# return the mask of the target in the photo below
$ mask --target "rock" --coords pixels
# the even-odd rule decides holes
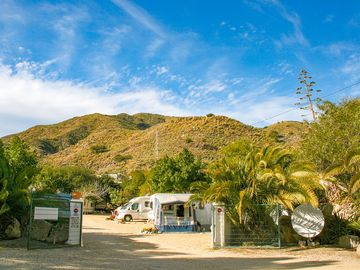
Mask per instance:
[[[298,243],[299,246],[302,247],[306,247],[307,245],[307,241],[305,240],[299,240]]]
[[[45,241],[48,237],[51,229],[53,225],[50,223],[44,220],[34,220],[32,224],[31,235],[31,239],[37,240],[40,241]]]
[[[68,240],[69,234],[69,223],[67,222],[63,223],[59,223],[53,226],[51,231],[49,235],[46,240],[46,242],[54,243],[64,243]]]
[[[281,239],[282,243],[298,243],[298,241],[302,240],[302,237],[297,234],[293,229],[291,223],[291,217],[289,216],[281,216],[279,220],[280,224],[281,232]]]
[[[339,238],[339,243],[340,247],[345,248],[347,248],[354,249],[358,247],[360,243],[360,238],[357,236],[351,235],[347,235]]]
[[[21,236],[21,226],[19,221],[15,218],[14,218],[11,223],[12,224],[8,225],[5,231],[5,234],[8,239],[13,239],[20,238]]]

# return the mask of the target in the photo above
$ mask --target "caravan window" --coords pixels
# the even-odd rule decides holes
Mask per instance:
[[[150,208],[153,209],[153,202],[150,202]]]
[[[138,210],[139,204],[137,203],[135,203],[131,205],[131,210]]]
[[[149,201],[145,201],[145,207],[149,207],[150,206],[150,202]]]
[[[166,211],[170,211],[174,209],[174,205],[162,205],[162,210]]]

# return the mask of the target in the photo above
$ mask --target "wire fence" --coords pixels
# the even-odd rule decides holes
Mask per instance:
[[[279,219],[280,213],[280,209],[278,205],[263,205],[257,205],[250,210],[246,211],[244,218],[241,222],[238,219],[237,222],[230,218],[225,208],[221,209],[214,207],[213,210],[213,238],[214,246],[225,247],[256,247],[258,246],[281,247],[281,240]]]

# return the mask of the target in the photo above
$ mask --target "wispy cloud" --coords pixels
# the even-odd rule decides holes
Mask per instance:
[[[355,15],[350,19],[348,24],[353,27],[360,27],[360,13],[359,13]]]
[[[359,81],[360,79],[360,54],[356,53],[352,54],[352,56],[351,54],[345,63],[340,69],[342,73],[346,75],[350,78],[351,82]]]
[[[281,37],[283,43],[287,45],[296,43],[305,46],[309,46],[309,42],[304,35],[302,31],[302,28],[300,16],[296,13],[294,12],[288,11],[285,7],[280,1],[276,0],[264,0],[269,3],[276,7],[282,17],[290,23],[292,24],[294,31],[293,33],[288,35],[284,34],[283,33],[282,39]]]
[[[323,21],[325,23],[329,23],[333,22],[335,16],[331,14],[330,14],[326,16]]]
[[[158,36],[166,40],[167,34],[166,32],[161,25],[156,22],[148,12],[139,6],[136,5],[126,0],[112,0],[113,3],[122,9],[132,17],[138,22]]]
[[[305,46],[311,45],[303,33],[302,30],[301,18],[296,12],[290,11],[278,0],[260,0],[250,1],[246,0],[243,2],[258,12],[265,13],[263,6],[265,5],[269,5],[275,8],[281,16],[284,19],[292,25],[293,29],[293,33],[289,34],[282,34],[280,41],[276,41],[275,43],[277,46],[299,44]]]
[[[44,4],[40,6],[40,10],[47,13],[51,17],[53,21],[50,25],[55,32],[57,36],[56,48],[53,49],[53,54],[52,58],[56,58],[61,66],[58,67],[63,71],[66,71],[71,64],[75,52],[80,44],[80,40],[79,29],[80,24],[85,22],[89,20],[90,16],[86,7],[64,4]]]
[[[10,23],[11,22],[21,23],[25,23],[25,18],[24,14],[26,13],[25,10],[18,5],[17,5],[12,1],[4,0],[0,2],[0,11],[1,9],[0,16],[0,22]]]
[[[325,46],[319,46],[314,48],[314,50],[319,51],[325,54],[338,57],[344,56],[345,54],[352,53],[358,51],[360,46],[351,42],[347,41],[337,41],[339,42],[332,43]]]
[[[245,123],[258,126],[263,126],[271,124],[276,122],[291,119],[300,121],[304,119],[303,118],[298,110],[293,110],[292,104],[292,98],[287,96],[274,96],[262,100],[250,101],[246,103],[242,104],[242,106],[237,106],[237,111],[233,111],[228,113],[228,115],[237,119]],[[267,119],[271,117],[278,114],[282,114],[271,119]]]

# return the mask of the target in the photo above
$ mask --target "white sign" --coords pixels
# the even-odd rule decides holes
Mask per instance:
[[[297,207],[292,214],[291,219],[292,226],[296,232],[300,235],[304,237],[311,238],[317,236],[321,232],[324,227],[324,217],[321,211],[317,208],[312,207],[310,204],[304,204]]]
[[[70,210],[69,231],[69,240],[68,238],[67,244],[69,244],[74,245],[81,244],[81,232],[82,206],[82,201],[72,200],[70,203]]]
[[[34,214],[34,220],[58,220],[58,208],[46,207],[35,207]]]

